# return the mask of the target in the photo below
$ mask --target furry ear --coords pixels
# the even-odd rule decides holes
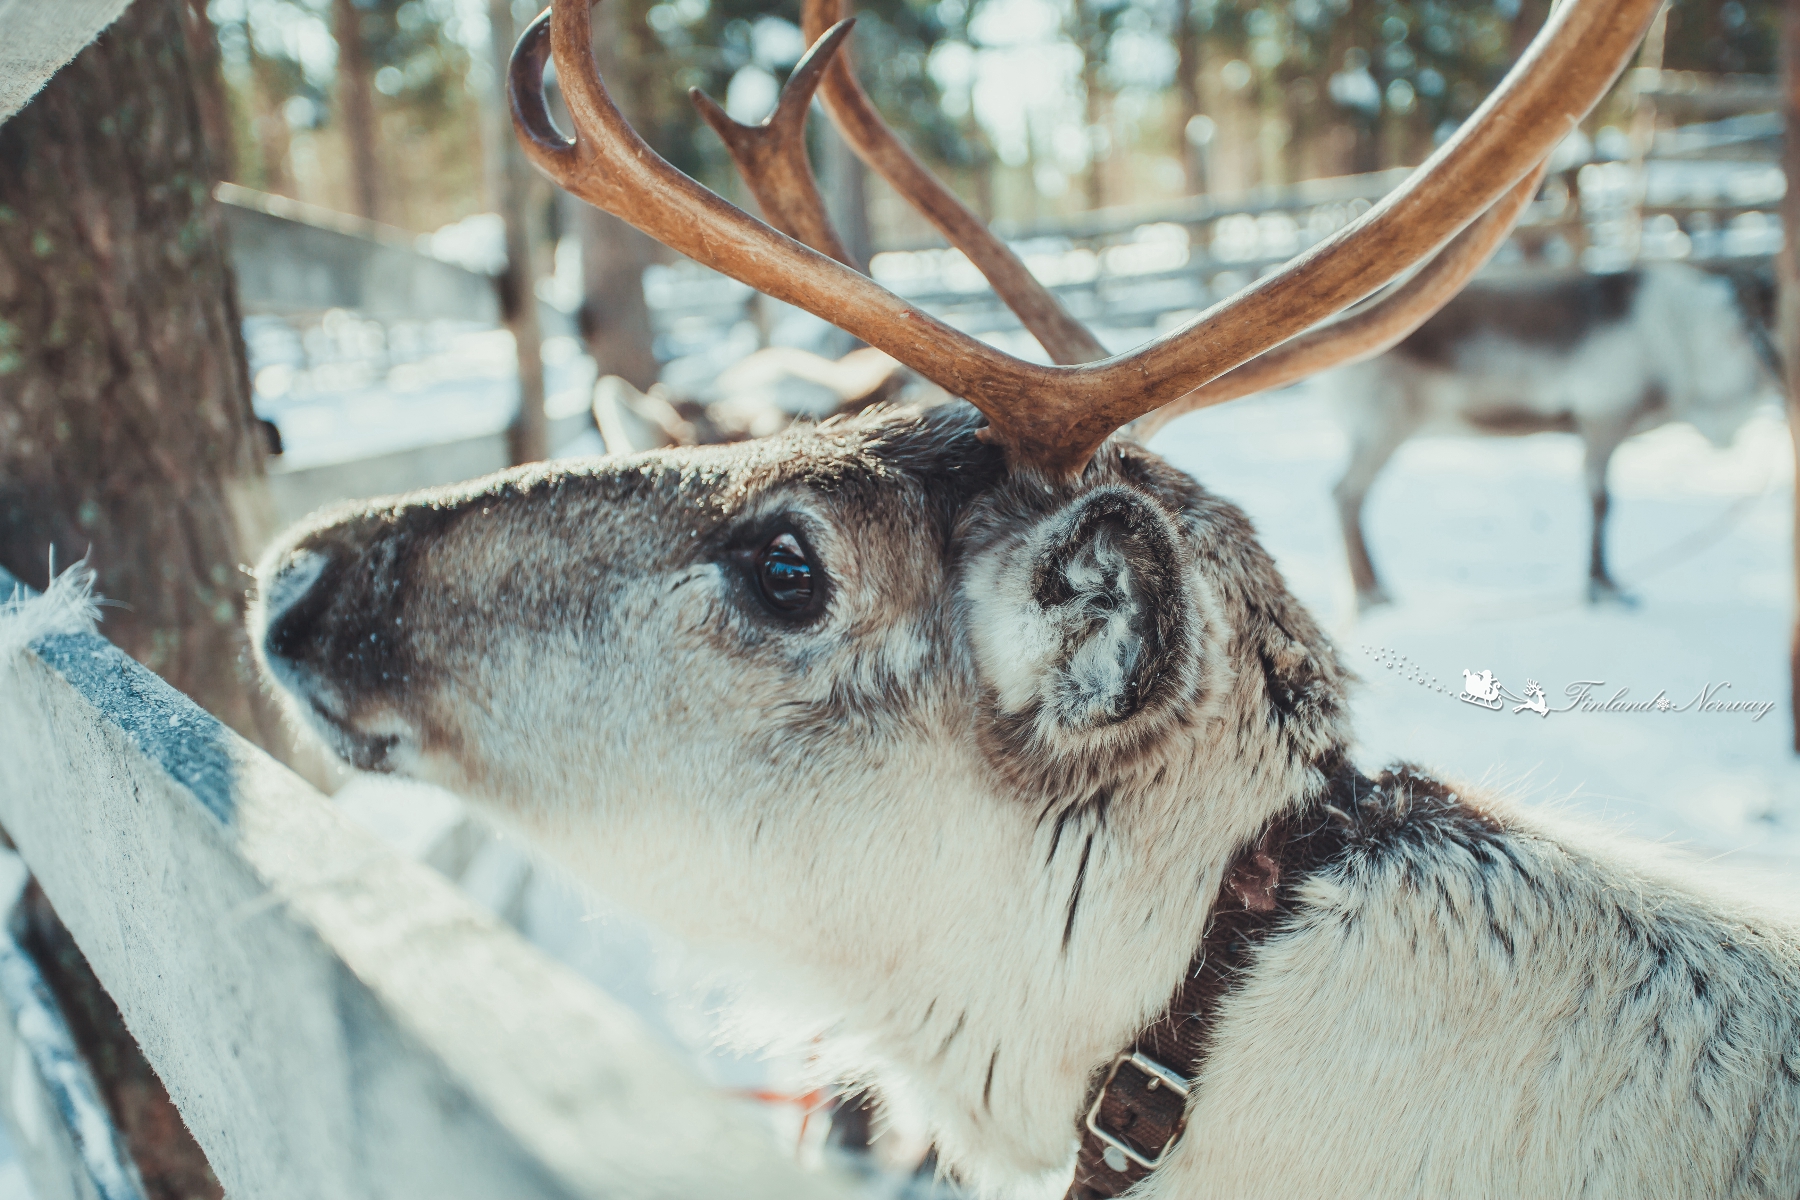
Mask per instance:
[[[1002,735],[1016,748],[1085,753],[1127,740],[1173,700],[1192,696],[1198,686],[1200,622],[1181,540],[1170,518],[1150,499],[1124,486],[1104,486],[1087,493],[1043,519],[1022,539],[989,550],[971,564],[964,591],[972,622],[972,640]]]

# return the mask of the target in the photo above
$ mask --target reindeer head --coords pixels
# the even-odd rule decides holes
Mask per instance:
[[[878,410],[754,442],[515,470],[473,483],[322,514],[268,553],[255,621],[265,664],[301,716],[357,767],[419,776],[473,796],[554,839],[590,836],[671,869],[698,898],[722,875],[676,862],[702,830],[731,831],[718,852],[747,855],[779,825],[805,830],[821,855],[857,852],[829,841],[833,830],[864,840],[938,793],[1004,809],[1024,831],[1092,802],[1124,802],[1141,793],[1217,794],[1227,809],[1249,795],[1290,794],[1343,746],[1341,670],[1324,638],[1288,595],[1241,514],[1135,444],[1110,442],[1077,480],[1053,486],[1011,474],[970,406]],[[1265,813],[1247,810],[1221,826],[1245,832]]]
[[[866,1057],[954,1081],[939,1092],[938,1139],[952,1157],[984,1138],[982,1153],[1008,1171],[1051,1171],[1068,1158],[1070,1122],[1092,1069],[1165,999],[1199,939],[1227,860],[1276,813],[1313,793],[1346,746],[1342,671],[1326,639],[1291,598],[1240,513],[1114,430],[1141,415],[1213,403],[1391,346],[1453,293],[1502,238],[1538,183],[1533,166],[1605,89],[1650,16],[1654,0],[1571,0],[1497,95],[1507,122],[1477,121],[1444,146],[1417,179],[1300,261],[1133,354],[1094,363],[1100,345],[891,137],[844,66],[830,0],[809,0],[805,21],[816,41],[770,123],[747,130],[707,107],[778,233],[674,172],[625,126],[594,71],[586,0],[561,0],[520,39],[511,76],[516,127],[536,163],[565,186],[695,258],[854,332],[970,404],[878,410],[748,443],[518,469],[465,485],[326,512],[290,535],[264,561],[254,621],[261,658],[296,710],[354,764],[443,782],[520,826],[591,881],[686,932],[744,944],[821,980],[835,1023],[862,1038]],[[1062,367],[1026,364],[949,328],[842,264],[804,157],[800,126],[815,87],[850,142],[970,256]],[[1053,1010],[1074,1033],[1024,1054],[989,1033]],[[565,141],[545,112],[541,77],[552,46],[578,138]],[[1410,280],[1345,321],[1294,337],[1429,256]]]

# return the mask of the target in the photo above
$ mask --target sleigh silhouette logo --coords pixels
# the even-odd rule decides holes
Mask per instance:
[[[1495,711],[1499,710],[1503,705],[1502,688],[1490,669],[1477,673],[1464,669],[1463,674],[1465,683],[1463,692],[1457,697],[1462,701]]]

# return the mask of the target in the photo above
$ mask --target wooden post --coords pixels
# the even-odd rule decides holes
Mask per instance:
[[[1785,0],[1781,36],[1781,51],[1785,122],[1790,134],[1784,141],[1783,166],[1788,186],[1781,204],[1781,215],[1787,235],[1778,262],[1780,284],[1780,343],[1784,365],[1788,420],[1798,465],[1800,461],[1800,139],[1791,132],[1800,129],[1800,0]],[[1796,487],[1795,528],[1796,611],[1790,646],[1791,705],[1794,749],[1800,753],[1800,486]]]
[[[1202,114],[1200,79],[1203,47],[1201,33],[1195,21],[1193,12],[1194,0],[1177,0],[1177,17],[1173,34],[1178,59],[1177,74],[1176,136],[1181,150],[1187,195],[1204,195],[1208,189],[1204,141],[1197,136],[1197,123]]]
[[[831,221],[857,269],[866,272],[873,253],[873,238],[868,211],[866,166],[828,121],[820,120],[816,125],[820,155],[819,173]]]
[[[533,252],[536,241],[532,209],[533,176],[511,129],[505,86],[515,31],[511,0],[489,0],[494,83],[492,106],[498,115],[491,164],[494,201],[504,220],[507,264],[500,286],[503,321],[515,338],[518,366],[519,408],[509,432],[510,455],[514,465],[545,459],[550,451],[544,405],[545,393]]]

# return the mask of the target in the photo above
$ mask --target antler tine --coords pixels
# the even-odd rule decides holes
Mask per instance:
[[[530,158],[549,177],[560,182],[562,173],[576,168],[575,146],[560,133],[549,113],[543,86],[545,69],[552,52],[548,23],[552,12],[547,8],[521,33],[509,61],[507,88],[515,132]]]
[[[854,26],[853,18],[839,22],[817,39],[796,65],[783,89],[774,112],[760,124],[749,125],[736,121],[699,88],[690,89],[690,99],[724,143],[744,181],[754,195],[767,221],[782,233],[854,269],[860,269],[832,225],[812,171],[805,146],[805,121],[812,97],[826,69]]]
[[[1610,86],[1662,0],[1565,0],[1483,108],[1402,186],[1350,225],[1286,266],[1174,331],[1126,355],[1087,365],[1048,367],[1023,362],[938,321],[851,269],[758,222],[668,165],[631,130],[607,95],[593,58],[588,0],[554,0],[553,8],[527,29],[516,49],[509,79],[517,131],[530,158],[556,182],[684,254],[845,329],[980,408],[989,420],[988,437],[1006,449],[1010,466],[1056,480],[1076,476],[1110,433],[1356,303],[1433,253],[1540,162]],[[571,143],[554,130],[542,96],[543,66],[552,52],[578,138]]]
[[[804,309],[865,340],[951,392],[969,399],[998,425],[1008,423],[1010,411],[1057,387],[1056,369],[1020,361],[926,314],[852,269],[780,233],[733,206],[669,165],[633,131],[608,96],[594,59],[589,12],[597,0],[556,0],[524,30],[514,51],[508,80],[516,132],[533,164],[566,190],[617,216],[679,252],[771,296]],[[552,55],[577,137],[567,140],[552,123],[543,94],[545,65]],[[1001,436],[1016,462],[1030,457]]]
[[[1567,0],[1556,7],[1525,53],[1472,117],[1399,187],[1356,220],[1293,261],[1201,314],[1187,325],[1114,360],[1072,372],[1113,372],[1117,387],[1086,405],[1071,398],[1057,424],[1056,444],[1025,452],[1048,474],[1078,470],[1112,431],[1186,393],[1176,381],[1193,377],[1200,385],[1358,302],[1436,250],[1538,164],[1606,92],[1637,45],[1662,0]]]
[[[1388,294],[1334,322],[1289,340],[1137,420],[1134,435],[1147,440],[1171,420],[1187,413],[1259,392],[1283,387],[1324,370],[1374,357],[1401,342],[1455,296],[1501,245],[1542,182],[1548,166],[1547,160],[1440,250],[1408,280]]]
[[[1068,313],[1054,295],[1033,276],[1020,258],[927,169],[888,126],[854,77],[847,50],[828,64],[820,97],[837,128],[856,153],[975,265],[1056,364],[1081,364],[1107,357],[1107,351],[1089,330]],[[843,0],[805,0],[802,23],[806,37],[815,38],[843,17]]]

